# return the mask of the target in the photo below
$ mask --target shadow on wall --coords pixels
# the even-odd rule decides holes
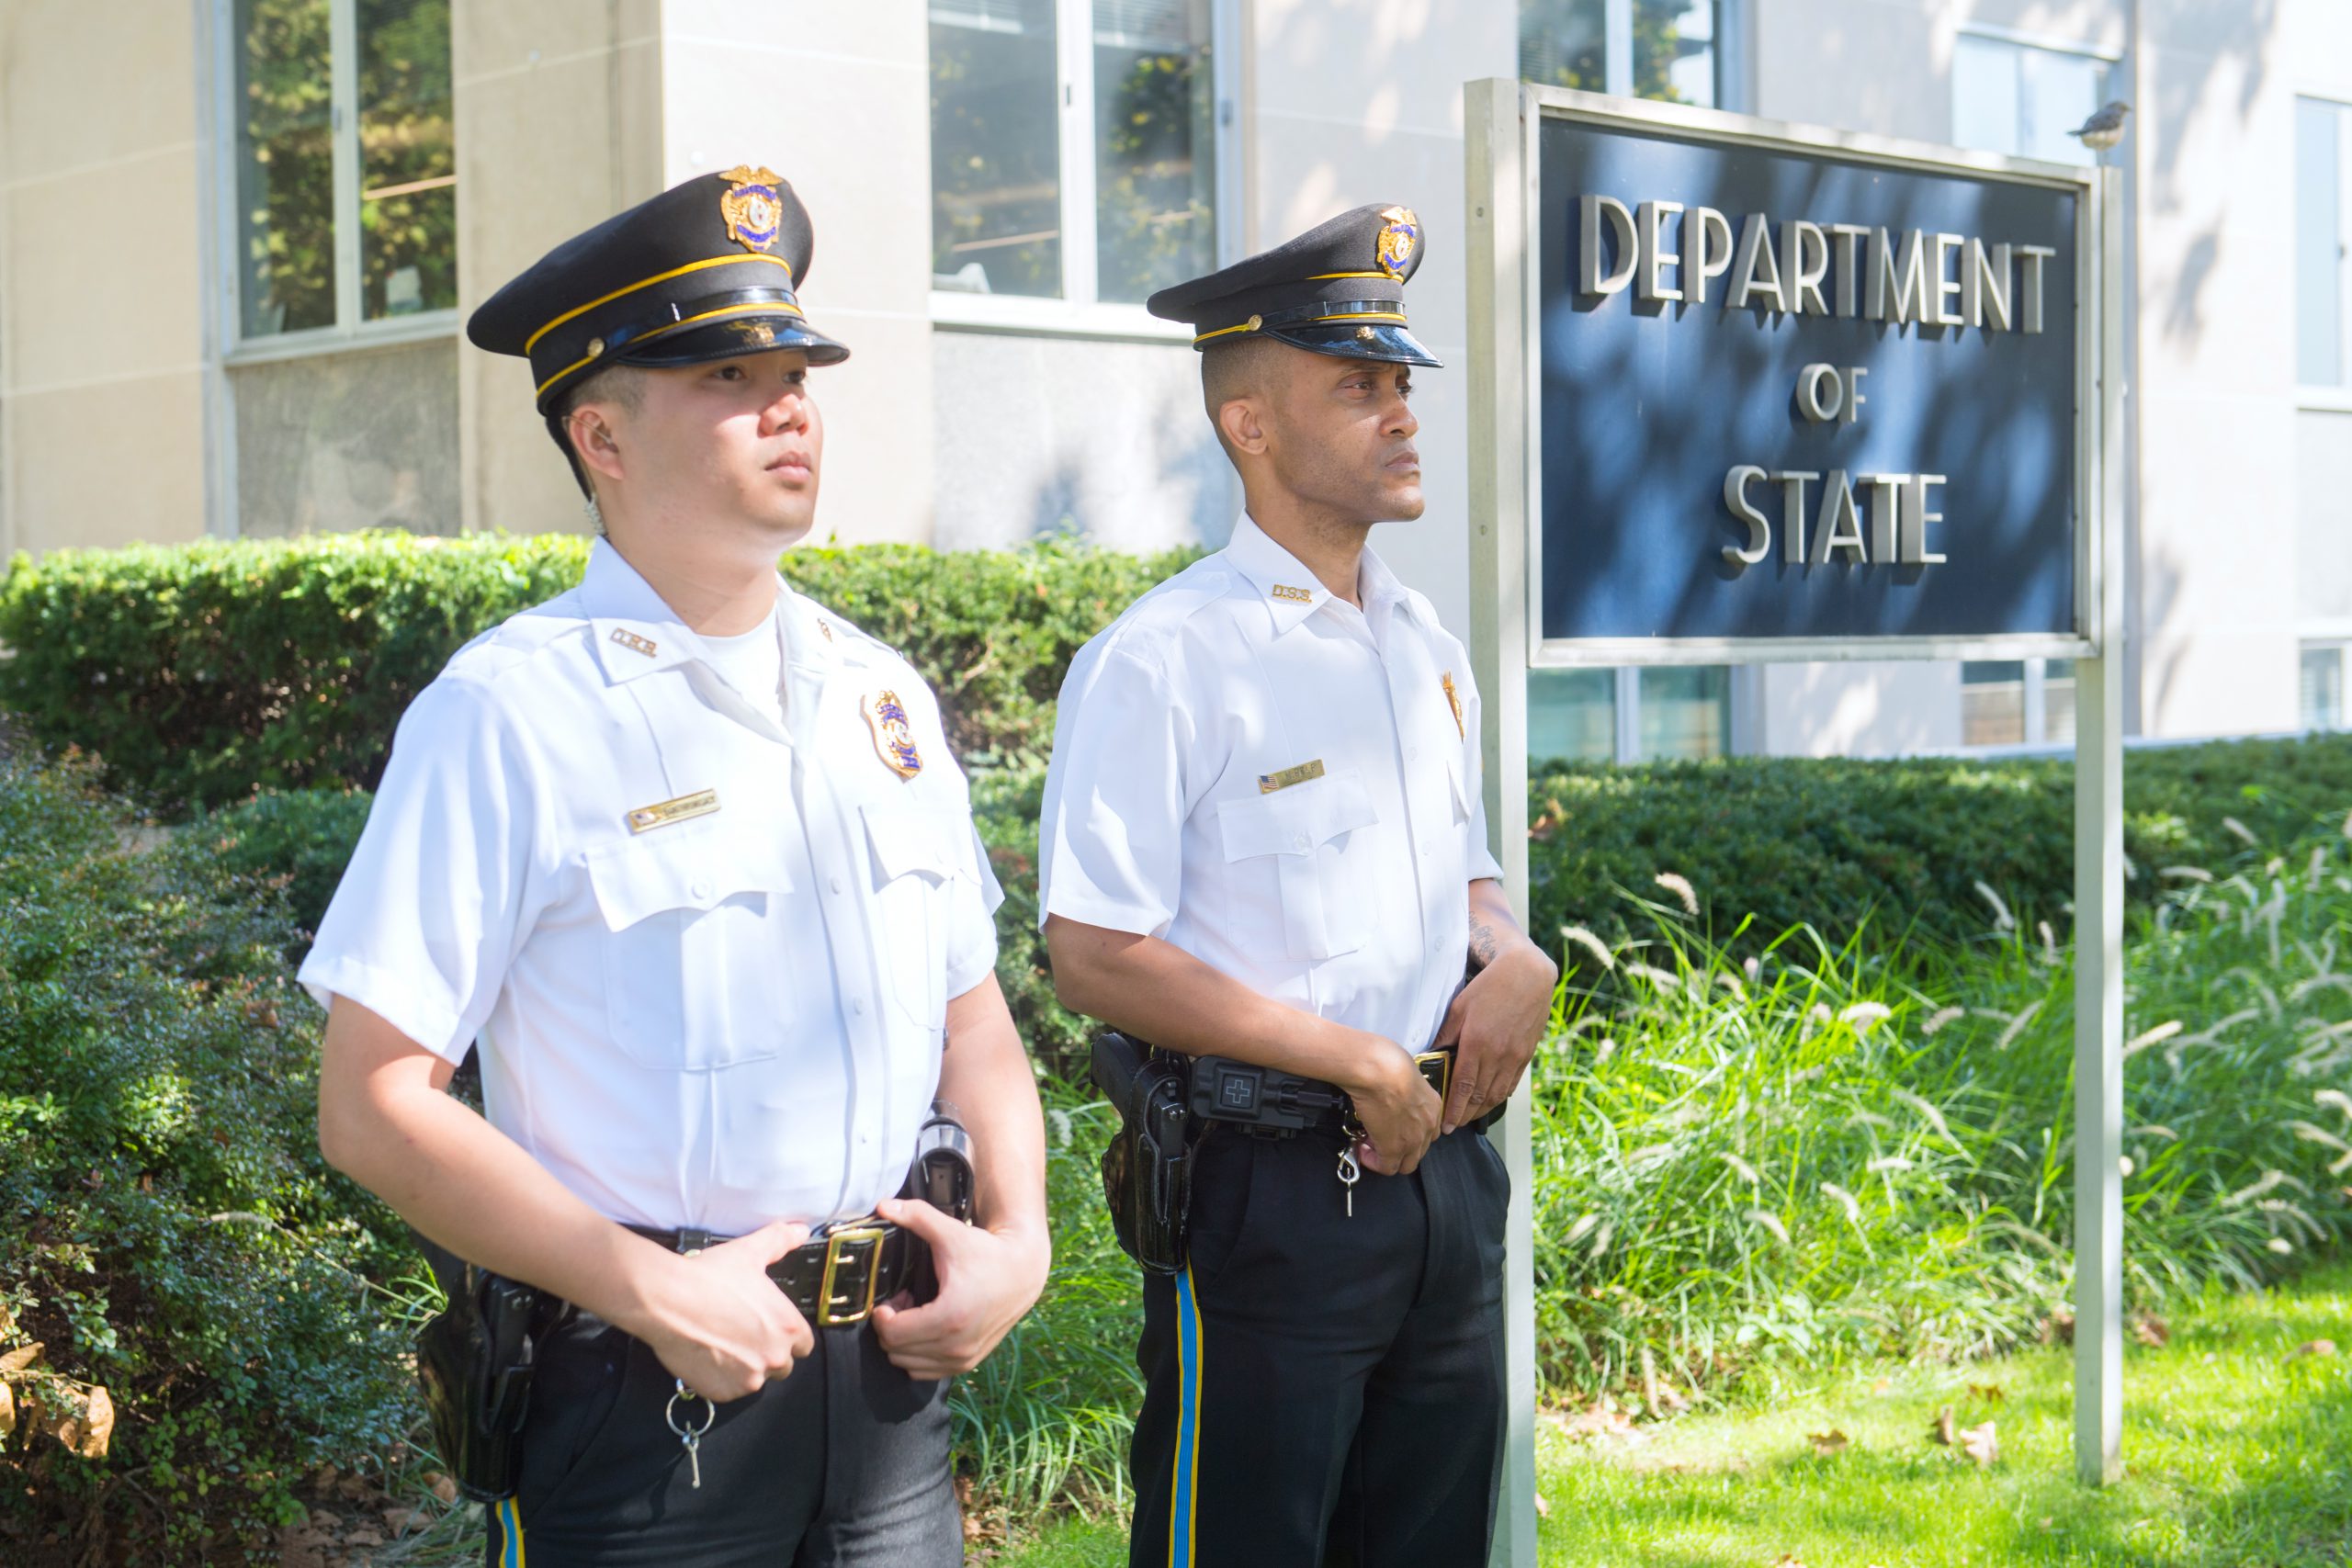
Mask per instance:
[[[1106,547],[1142,553],[1185,544],[1222,545],[1238,507],[1238,486],[1202,410],[1197,355],[1185,344],[1126,343],[942,333],[935,335],[937,488],[935,540],[941,548],[1009,547],[1045,535],[1078,535]]]

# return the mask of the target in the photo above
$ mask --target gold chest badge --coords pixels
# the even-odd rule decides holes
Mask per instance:
[[[1456,726],[1458,739],[1466,738],[1463,708],[1457,689],[1452,673],[1449,670],[1442,675],[1442,683]]]
[[[914,739],[909,716],[893,691],[884,690],[867,698],[862,705],[882,761],[903,779],[912,779],[924,766]]]

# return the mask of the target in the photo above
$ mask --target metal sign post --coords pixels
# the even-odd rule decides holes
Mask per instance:
[[[2086,1481],[2116,1474],[2120,1406],[2121,854],[2120,629],[2120,207],[2111,174],[1497,80],[1465,85],[1470,358],[1472,655],[1483,694],[1487,807],[1511,894],[1525,916],[1530,669],[1837,660],[2073,658],[2077,663],[2077,1451]],[[1511,1399],[1506,1495],[1494,1562],[1534,1563],[1532,1168],[1528,1104],[1512,1103],[1499,1140],[1513,1179],[1505,1286]]]

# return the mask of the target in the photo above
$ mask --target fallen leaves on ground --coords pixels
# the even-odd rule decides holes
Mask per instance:
[[[2332,1358],[2337,1354],[2337,1347],[2332,1339],[2321,1338],[2306,1342],[2296,1347],[2289,1355],[2290,1359],[2307,1358]]]
[[[2132,1338],[2142,1346],[2151,1348],[2163,1348],[2168,1343],[2170,1336],[2168,1325],[2163,1318],[2151,1313],[2136,1314],[2132,1324]]]
[[[1840,1429],[1833,1428],[1826,1432],[1807,1433],[1807,1439],[1817,1454],[1826,1456],[1840,1451],[1849,1445],[1851,1439]]]
[[[1963,1430],[1959,1435],[1962,1450],[1981,1467],[1987,1467],[1996,1461],[1999,1456],[1995,1422],[1989,1420],[1978,1427]]]

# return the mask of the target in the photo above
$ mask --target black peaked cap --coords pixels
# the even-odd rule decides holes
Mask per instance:
[[[1312,353],[1438,367],[1441,364],[1408,330],[1403,288],[1422,260],[1425,231],[1411,208],[1369,204],[1340,214],[1287,243],[1199,278],[1161,290],[1148,298],[1146,308],[1155,316],[1193,325],[1195,348],[1204,352],[1225,344],[1267,335]]]
[[[808,213],[787,182],[765,167],[744,164],[721,173],[695,176],[564,242],[492,295],[469,318],[467,335],[480,348],[528,359],[537,410],[545,414],[564,391],[607,365],[678,366],[777,349],[802,349],[812,366],[838,364],[850,350],[809,327],[797,294],[809,269],[814,235]]]

